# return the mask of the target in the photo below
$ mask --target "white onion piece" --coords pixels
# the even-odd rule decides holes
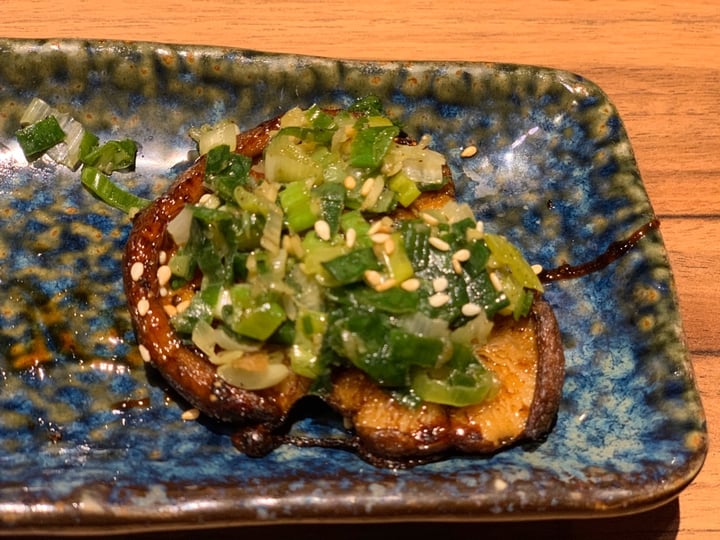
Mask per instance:
[[[218,375],[226,382],[234,386],[247,390],[258,390],[268,388],[277,384],[287,377],[290,372],[289,368],[285,364],[279,363],[275,363],[269,364],[267,369],[261,372],[254,372],[234,367],[231,363],[226,363],[219,366],[217,370]]]
[[[177,245],[184,245],[189,240],[192,218],[192,210],[186,205],[172,220],[168,222],[167,230]]]

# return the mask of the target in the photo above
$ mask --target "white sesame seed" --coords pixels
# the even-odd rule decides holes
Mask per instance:
[[[215,209],[220,206],[221,202],[218,196],[210,193],[205,193],[207,194],[202,195],[198,202],[200,206],[202,206],[211,209]]]
[[[443,276],[439,276],[432,280],[432,285],[435,292],[442,292],[446,290],[449,284],[447,278]]]
[[[169,293],[168,289],[165,287],[160,287],[159,292],[160,296],[162,297],[166,297]]]
[[[167,260],[167,252],[163,250],[161,250],[158,254],[158,261],[160,265],[166,264]]]
[[[389,237],[383,244],[383,248],[385,252],[387,255],[391,255],[394,253],[395,249],[395,243],[392,237]]]
[[[355,244],[357,236],[357,231],[353,228],[349,228],[346,233],[345,240],[346,245],[348,248],[352,248]]]
[[[138,313],[141,317],[146,315],[148,313],[150,305],[148,299],[143,297],[137,303],[137,309]]]
[[[349,190],[354,190],[357,184],[356,180],[353,176],[349,175],[347,176],[346,176],[343,182],[345,188]]]
[[[484,222],[480,221],[478,221],[475,226],[476,230],[482,234],[484,233]]]
[[[169,317],[174,317],[177,313],[177,308],[171,304],[167,304],[163,306],[163,308],[165,312]]]
[[[198,419],[200,415],[200,411],[196,408],[192,408],[183,412],[181,416],[182,420],[187,421],[191,421],[196,420]]]
[[[496,273],[497,272],[490,272],[489,276],[492,284],[497,291],[501,291],[503,287],[501,282],[499,278]]]
[[[141,357],[144,362],[150,362],[151,359],[149,350],[143,345],[141,343],[138,347],[139,352]]]
[[[391,278],[391,279],[382,280],[376,285],[374,287],[376,291],[381,292],[391,289],[397,285],[397,281]]]
[[[462,149],[460,155],[461,157],[466,158],[473,157],[477,152],[477,147],[474,145],[470,145]]]
[[[378,233],[392,233],[392,220],[386,216],[379,220],[374,221],[370,226],[367,234],[371,236]]]
[[[451,261],[453,268],[454,272],[459,275],[462,274],[463,269],[460,261],[454,258]]]
[[[156,272],[159,284],[161,287],[166,285],[170,280],[172,276],[172,271],[168,265],[163,265],[158,268],[157,272]]]
[[[137,261],[132,265],[130,270],[131,278],[136,283],[142,276],[144,272],[144,265],[141,261]]]
[[[468,317],[473,317],[479,314],[482,310],[481,306],[474,303],[465,303],[461,308],[462,314]]]
[[[188,308],[190,304],[190,300],[186,300],[179,303],[175,306],[177,311],[177,313],[181,313],[186,309]]]
[[[442,306],[449,302],[450,298],[448,294],[442,292],[438,292],[428,298],[428,301],[431,306],[437,308]]]
[[[327,221],[323,220],[317,220],[314,225],[314,229],[318,237],[322,240],[326,241],[330,240],[331,234],[330,227]]]
[[[364,197],[365,197],[370,194],[371,191],[374,185],[375,179],[371,177],[371,178],[366,179],[362,185],[360,190],[360,194]]]
[[[390,235],[388,233],[380,232],[370,235],[370,239],[371,239],[373,243],[379,244],[383,244],[390,239]]]
[[[430,237],[428,241],[432,246],[441,251],[449,251],[450,247],[448,243],[441,239],[437,237]]]
[[[434,216],[428,213],[423,213],[422,212],[421,217],[425,223],[431,226],[434,226],[439,224],[439,220]]]
[[[402,282],[400,285],[401,288],[409,292],[417,291],[420,286],[420,280],[416,278],[409,278]]]
[[[382,280],[382,275],[378,271],[372,270],[366,270],[364,273],[364,278],[370,285],[374,287],[380,284]]]
[[[469,250],[465,248],[462,248],[454,253],[452,258],[461,262],[465,262],[465,261],[469,260],[471,254]]]
[[[531,268],[536,275],[541,273],[543,270],[543,269],[542,265],[538,264],[533,264],[531,267]]]
[[[376,220],[370,224],[370,226],[368,230],[368,235],[371,236],[374,234],[378,233],[382,227],[382,223],[380,220]]]
[[[503,491],[508,487],[508,483],[502,479],[500,478],[496,478],[493,483],[493,486],[496,491]]]

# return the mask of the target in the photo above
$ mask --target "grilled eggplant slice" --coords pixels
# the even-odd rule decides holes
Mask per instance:
[[[476,405],[454,406],[424,402],[419,405],[410,404],[378,384],[362,371],[354,367],[337,368],[332,372],[330,388],[322,396],[323,400],[343,417],[353,430],[354,449],[374,463],[416,463],[454,453],[489,454],[518,442],[542,439],[552,427],[560,402],[564,373],[564,358],[559,329],[551,306],[537,293],[527,316],[517,319],[511,316],[498,316],[488,342],[475,350],[498,380],[500,388],[492,398]],[[295,404],[310,392],[313,383],[311,379],[292,372],[278,384],[261,390],[247,390],[230,384],[218,375],[217,366],[200,350],[178,334],[171,323],[171,316],[177,304],[193,293],[193,282],[168,294],[166,287],[167,276],[157,273],[177,248],[167,230],[168,225],[187,203],[195,203],[207,192],[204,183],[205,160],[201,158],[174,182],[167,192],[135,217],[124,254],[123,276],[127,300],[141,354],[184,399],[208,416],[237,428],[236,445],[245,451],[257,455],[269,452],[281,439],[272,438],[282,431]],[[279,119],[275,118],[237,136],[236,152],[257,160],[279,126]],[[425,192],[409,206],[392,214],[393,219],[408,219],[428,209],[440,207],[455,196],[450,181],[442,190]],[[274,354],[283,354],[288,363],[287,351],[272,345]]]

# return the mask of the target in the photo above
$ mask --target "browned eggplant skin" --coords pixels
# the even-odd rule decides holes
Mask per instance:
[[[282,426],[294,404],[306,394],[312,382],[293,373],[275,387],[259,391],[247,391],[228,384],[218,377],[214,365],[200,352],[179,337],[170,324],[170,317],[165,311],[157,274],[160,252],[171,244],[166,231],[168,223],[180,212],[186,203],[196,202],[204,193],[204,160],[200,159],[175,181],[168,191],[135,217],[123,257],[123,277],[128,306],[137,340],[146,358],[179,395],[210,417],[237,425],[240,431],[269,433]],[[489,453],[522,440],[535,440],[545,435],[551,428],[557,413],[564,376],[564,353],[555,316],[548,303],[538,293],[529,316],[533,326],[538,355],[534,394],[523,430],[501,441],[489,440],[449,412],[454,408],[428,403],[419,410],[408,408],[390,397],[390,393],[379,387],[358,370],[348,369],[334,375],[339,388],[354,389],[344,395],[334,388],[326,400],[331,406],[356,424],[356,436],[361,455],[399,459],[425,458],[454,451],[465,453]],[[237,152],[253,158],[260,156],[271,134],[278,126],[278,118],[274,118],[238,136]],[[366,429],[358,427],[356,415],[360,405],[352,399],[366,399],[369,394],[384,403],[384,417],[377,426]],[[440,196],[423,198],[418,207],[436,206],[454,195],[451,182]],[[133,279],[131,269],[137,263],[144,265],[140,279]]]
[[[280,425],[294,402],[306,393],[310,381],[292,374],[281,384],[267,390],[252,392],[227,384],[217,376],[215,366],[201,353],[181,340],[170,324],[170,318],[165,311],[157,275],[160,253],[168,244],[167,225],[182,209],[186,203],[196,202],[205,192],[204,181],[204,160],[200,159],[175,181],[168,191],[135,217],[127,242],[123,258],[123,278],[126,297],[137,340],[140,346],[145,348],[150,362],[170,385],[188,402],[210,416],[222,421],[237,423],[266,423],[272,425]],[[253,158],[260,155],[272,131],[277,128],[278,119],[272,119],[239,136],[236,151]],[[131,270],[137,262],[143,265],[143,272],[139,279],[132,279]],[[146,300],[147,311],[139,308]]]

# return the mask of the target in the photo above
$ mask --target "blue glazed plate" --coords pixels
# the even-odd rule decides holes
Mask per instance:
[[[138,167],[128,186],[146,198],[162,193],[175,173],[188,164],[188,128],[230,117],[246,128],[296,105],[346,105],[356,96],[376,93],[413,136],[431,133],[435,147],[448,155],[461,199],[470,203],[489,229],[506,233],[521,246],[531,261],[547,267],[589,260],[654,218],[622,121],[604,93],[590,81],[566,72],[519,65],[345,61],[203,47],[114,42],[0,40],[0,393],[0,523],[5,531],[175,528],[213,525],[321,521],[432,519],[503,520],[617,515],[650,508],[674,498],[700,471],[707,447],[705,420],[682,331],[672,275],[659,231],[651,232],[626,256],[601,272],[548,286],[547,298],[555,308],[564,339],[568,373],[556,427],[542,444],[519,446],[489,457],[460,457],[403,471],[376,469],[351,454],[335,450],[282,447],[262,460],[241,456],[214,425],[180,419],[186,405],[174,398],[154,373],[145,370],[136,350],[122,291],[119,259],[129,227],[128,218],[96,201],[80,187],[77,175],[40,160],[28,165],[13,138],[23,109],[35,95],[74,115],[103,139],[129,136],[142,144]],[[304,420],[295,429],[317,435],[325,429],[320,421]],[[460,148],[472,143],[480,148],[475,158],[461,159]]]

